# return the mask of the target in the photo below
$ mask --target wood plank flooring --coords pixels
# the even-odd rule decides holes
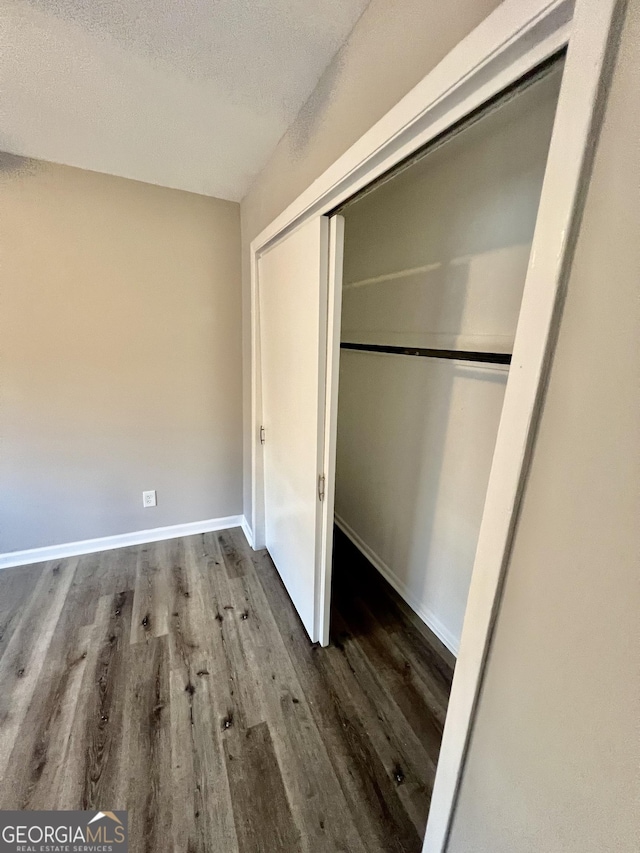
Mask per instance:
[[[421,847],[452,676],[451,661],[417,629],[385,582],[339,533],[335,544],[333,643],[326,650],[310,644],[267,552],[251,552],[239,528],[0,572],[0,809],[129,809],[131,853],[170,851],[177,853],[339,853],[418,853]]]

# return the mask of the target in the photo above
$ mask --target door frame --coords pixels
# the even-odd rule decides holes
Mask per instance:
[[[423,848],[426,853],[445,852],[472,729],[506,567],[509,559],[556,334],[562,299],[596,140],[596,118],[605,87],[614,20],[623,7],[623,0],[575,0],[541,0],[506,0],[252,241],[250,248],[251,298],[251,535],[255,549],[264,547],[264,481],[259,430],[261,419],[260,333],[258,307],[258,259],[261,253],[309,218],[328,214],[362,188],[566,47],[567,53],[508,380],[490,476],[459,651]],[[339,342],[338,303],[327,307],[327,368],[325,424],[335,423],[337,397],[336,352]],[[334,474],[327,468],[326,494],[334,495]],[[327,511],[322,547],[330,548]],[[317,608],[329,591],[317,589]]]

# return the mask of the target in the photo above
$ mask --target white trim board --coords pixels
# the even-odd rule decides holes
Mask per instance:
[[[247,541],[249,545],[252,549],[254,548],[253,539],[253,534],[250,526],[244,514],[241,518],[240,525]]]
[[[144,544],[197,534],[238,527],[245,529],[246,521],[242,515],[224,517],[137,531],[116,535],[0,554],[0,569],[26,565],[136,545]]]
[[[441,642],[457,657],[459,646],[459,639],[452,634],[429,608],[425,607],[408,589],[404,583],[397,577],[391,568],[373,551],[347,522],[336,514],[334,518],[336,525],[363,555],[377,570]]]
[[[342,315],[342,294],[344,219],[339,214],[329,219],[329,254],[327,300],[327,336],[324,398],[320,401],[324,409],[324,443],[322,465],[326,480],[330,485],[323,502],[321,520],[321,537],[319,561],[317,600],[319,635],[320,645],[327,646],[330,641],[330,627],[333,550],[335,489],[330,486],[335,482],[337,446],[337,428],[340,349],[340,334]]]

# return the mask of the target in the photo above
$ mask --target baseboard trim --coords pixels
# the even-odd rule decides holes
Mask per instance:
[[[369,547],[349,524],[336,514],[335,522],[338,527],[349,539],[353,544],[380,573],[395,590],[453,655],[457,657],[459,648],[459,640],[443,624],[430,609],[424,606],[376,553]]]
[[[129,546],[149,543],[230,528],[241,527],[246,523],[243,515],[225,517],[181,524],[74,542],[26,550],[0,554],[0,569],[32,564]]]
[[[241,516],[241,527],[246,539],[251,548],[255,550],[254,546],[254,542],[253,533],[246,516]]]

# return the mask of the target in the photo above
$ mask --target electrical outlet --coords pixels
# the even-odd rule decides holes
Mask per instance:
[[[143,491],[143,506],[146,508],[150,507],[154,507],[157,505],[156,492],[155,490],[150,490],[148,491]]]

